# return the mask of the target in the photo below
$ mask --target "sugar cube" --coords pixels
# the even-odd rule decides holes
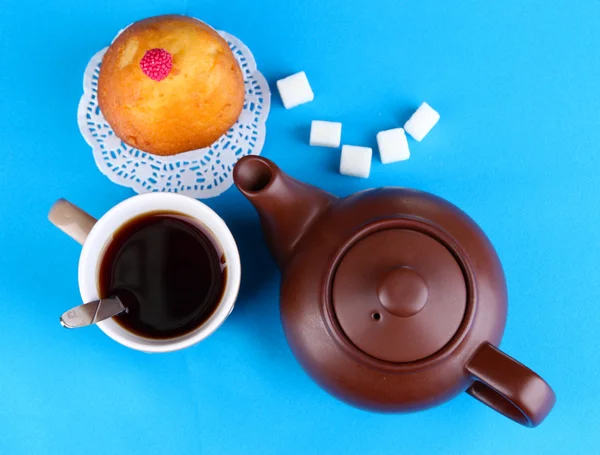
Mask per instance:
[[[407,137],[403,128],[389,129],[391,130],[382,131],[377,134],[377,140],[381,162],[386,164],[409,159],[410,153]]]
[[[299,105],[310,102],[315,98],[306,75],[304,71],[303,71],[277,81],[277,85],[283,104],[286,109],[290,109]]]
[[[344,175],[365,178],[369,178],[372,155],[372,149],[367,147],[351,146],[345,144],[342,148],[340,166],[340,173]]]
[[[339,147],[341,140],[342,124],[338,122],[318,121],[312,121],[310,136],[310,146],[332,147],[335,148]]]
[[[415,139],[420,142],[427,135],[440,119],[440,115],[430,106],[424,102],[411,117],[406,123],[404,127],[405,131]]]

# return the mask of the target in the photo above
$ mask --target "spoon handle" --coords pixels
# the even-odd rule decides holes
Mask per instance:
[[[98,323],[126,311],[126,308],[118,297],[110,297],[112,298],[103,299],[83,304],[72,309],[66,312],[61,316],[60,321],[62,326],[69,329],[82,327]]]

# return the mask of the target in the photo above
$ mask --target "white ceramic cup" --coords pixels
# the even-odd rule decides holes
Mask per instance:
[[[102,331],[114,340],[127,347],[149,353],[169,352],[187,348],[203,340],[215,331],[222,324],[232,311],[238,294],[241,277],[241,267],[238,249],[233,237],[225,222],[210,208],[196,199],[174,193],[148,193],[132,197],[116,205],[97,221],[85,212],[63,199],[56,202],[49,213],[49,220],[66,233],[83,245],[79,261],[78,276],[80,293],[84,303],[99,299],[98,279],[100,267],[104,254],[116,231],[130,220],[145,213],[158,212],[173,212],[182,214],[200,223],[210,231],[223,249],[227,266],[227,275],[224,293],[218,306],[209,319],[192,331],[177,337],[166,339],[152,339],[135,334],[118,324],[111,318],[97,324]]]

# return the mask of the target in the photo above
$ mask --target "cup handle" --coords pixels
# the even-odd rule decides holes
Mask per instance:
[[[49,221],[79,243],[83,245],[89,233],[97,220],[76,206],[64,199],[59,199],[54,204],[50,210],[48,217]]]
[[[554,406],[556,398],[552,389],[542,378],[525,366],[488,343],[483,343],[469,361],[465,369],[477,380],[466,391],[470,395],[509,418],[525,426],[534,427],[540,424],[546,417]]]

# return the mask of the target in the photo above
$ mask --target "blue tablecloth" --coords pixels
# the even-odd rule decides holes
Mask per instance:
[[[365,2],[356,0],[248,1],[99,0],[94,2],[1,0],[0,11],[0,454],[418,454],[591,454],[600,451],[599,334],[600,168],[600,9],[594,0],[534,0],[522,1],[438,0]],[[274,93],[264,154],[294,176],[343,196],[372,186],[399,185],[430,191],[450,200],[471,215],[489,235],[505,267],[510,296],[509,319],[502,348],[543,376],[555,389],[559,401],[550,417],[535,431],[520,427],[465,395],[435,409],[411,415],[379,415],[356,410],[330,397],[308,378],[289,352],[279,320],[278,289],[280,276],[262,241],[256,214],[235,188],[206,202],[226,220],[240,245],[244,276],[237,308],[221,329],[198,347],[167,355],[146,355],[121,347],[95,328],[67,331],[57,323],[60,313],[79,302],[76,274],[80,247],[45,220],[53,200],[65,196],[97,217],[133,193],[102,176],[77,128],[76,115],[85,64],[121,27],[139,18],[171,12],[193,15],[240,37],[252,50]],[[339,151],[307,146],[311,119],[343,121],[343,143],[375,147],[376,132],[401,125],[423,100],[441,112],[441,122],[421,144],[411,141],[412,155],[408,162],[383,166],[376,153],[370,180],[361,180],[338,175]],[[315,102],[286,112],[275,90],[275,80],[305,69],[316,94]]]

